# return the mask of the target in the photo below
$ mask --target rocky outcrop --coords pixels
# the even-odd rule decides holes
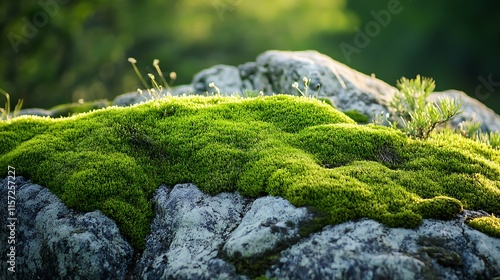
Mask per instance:
[[[157,214],[152,224],[152,231],[146,241],[146,248],[137,266],[136,273],[137,277],[143,279],[212,279],[216,276],[227,279],[238,279],[234,266],[219,257],[219,251],[230,233],[235,229],[240,220],[246,206],[246,201],[237,194],[222,194],[212,197],[203,193],[192,184],[176,185],[172,190],[162,187],[157,190],[155,197]]]
[[[469,228],[458,219],[450,222],[427,220],[416,230],[412,230],[396,228],[388,228],[372,220],[366,220],[356,221],[334,226],[329,226],[320,232],[305,239],[281,253],[279,261],[267,271],[266,276],[278,279],[489,279],[500,275],[500,240],[484,236],[483,234]]]
[[[308,91],[310,95],[317,95],[323,98],[328,98],[334,106],[342,111],[356,110],[371,118],[383,111],[388,113],[388,106],[396,91],[395,88],[373,76],[369,76],[359,72],[316,51],[300,51],[296,52],[284,51],[267,51],[257,57],[256,62],[248,62],[238,66],[218,65],[202,71],[195,76],[191,84],[178,87],[171,89],[171,95],[190,94],[204,94],[216,91],[208,86],[213,81],[223,94],[243,93],[248,90],[263,91],[267,96],[276,93],[299,94],[292,84],[298,82],[301,90],[305,92],[303,81],[303,76],[311,79]],[[453,124],[457,126],[460,121],[469,120],[475,113],[475,120],[483,121],[483,131],[491,131],[500,130],[500,116],[475,99],[457,91],[451,90],[445,92],[432,94],[431,100],[435,100],[439,97],[445,95],[453,97],[462,96],[463,106],[463,112],[462,117],[456,118]],[[145,100],[137,93],[130,93],[116,98],[113,105],[125,106]],[[316,88],[319,83],[320,89]]]
[[[106,217],[99,211],[84,213],[77,213],[67,208],[56,195],[52,194],[49,190],[38,185],[29,183],[21,177],[17,177],[14,184],[9,184],[7,179],[2,180],[0,191],[1,203],[0,220],[2,224],[0,232],[0,239],[2,243],[0,247],[0,254],[2,261],[0,265],[0,279],[124,279],[132,260],[133,252],[132,248],[122,236],[115,222]],[[12,267],[5,260],[11,245],[15,250],[15,273],[11,272],[7,266]],[[13,216],[8,216],[7,205],[8,195],[15,198],[15,203]],[[7,237],[14,233],[15,243],[7,244]],[[15,196],[8,192],[8,185],[16,187]],[[5,226],[14,222],[14,232]],[[8,217],[18,219],[7,221]]]
[[[257,276],[279,279],[492,279],[500,276],[500,239],[490,237],[467,226],[464,222],[466,216],[477,216],[483,213],[466,211],[452,221],[425,220],[418,229],[388,228],[377,222],[365,219],[314,229],[315,214],[305,208],[296,208],[282,198],[270,196],[247,200],[236,193],[224,193],[214,196],[203,193],[191,184],[176,185],[172,188],[161,186],[154,195],[156,214],[151,227],[151,233],[147,238],[145,251],[134,262],[131,248],[120,234],[115,224],[99,212],[77,213],[67,209],[58,198],[43,187],[30,183],[19,177],[16,181],[16,255],[16,275],[8,273],[5,260],[1,264],[0,279],[27,279],[35,274],[40,279],[250,279]],[[1,181],[0,195],[7,197],[7,178]],[[7,227],[1,227],[0,239],[4,243],[9,233]],[[7,211],[0,211],[1,222],[6,224]],[[6,246],[0,246],[1,256],[6,256]],[[6,199],[1,199],[0,206],[7,210]]]

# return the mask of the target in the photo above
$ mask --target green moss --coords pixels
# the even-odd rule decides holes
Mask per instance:
[[[52,112],[51,117],[65,117],[80,113],[90,112],[89,111],[106,107],[110,105],[110,101],[104,99],[102,100],[98,100],[90,102],[80,103],[75,103],[61,104],[51,108],[50,111]]]
[[[355,121],[356,121],[356,123],[364,124],[368,123],[369,119],[369,117],[363,114],[356,110],[349,110],[347,111],[343,111],[344,115],[345,114]]]
[[[142,249],[153,213],[151,198],[154,191],[160,184],[173,185],[179,183],[191,182],[207,193],[214,194],[224,191],[237,191],[247,196],[256,197],[268,194],[284,197],[297,206],[309,206],[325,214],[320,223],[338,223],[362,217],[372,218],[391,226],[414,227],[419,225],[423,217],[449,219],[463,208],[480,209],[493,213],[500,213],[500,152],[467,139],[453,136],[449,142],[441,136],[436,136],[425,141],[413,140],[396,130],[375,126],[360,126],[344,114],[322,102],[308,98],[279,95],[244,99],[236,97],[178,97],[154,101],[123,108],[111,107],[67,118],[55,119],[36,117],[20,117],[8,122],[0,121],[0,165],[16,167],[16,173],[49,188],[70,207],[82,211],[100,210],[114,220],[136,249]]]
[[[456,217],[459,213],[463,211],[463,207],[461,202],[457,199],[449,197],[443,196],[437,196],[430,199],[425,199],[419,202],[416,206],[419,213],[425,218],[434,218],[444,220],[450,220]]]
[[[334,104],[332,102],[329,98],[320,98],[317,100],[319,100],[325,103],[326,104],[327,104],[335,108]]]
[[[500,218],[498,218],[493,215],[492,216],[488,216],[476,218],[468,221],[467,224],[472,227],[482,232],[494,237],[499,238],[500,238]]]

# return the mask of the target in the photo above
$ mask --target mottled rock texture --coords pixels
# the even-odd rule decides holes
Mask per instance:
[[[17,270],[15,275],[7,271],[5,260],[1,265],[0,279],[30,279],[35,275],[41,279],[250,279],[259,275],[277,279],[491,279],[500,276],[500,241],[468,227],[464,222],[466,216],[477,217],[485,213],[466,211],[451,221],[425,220],[418,229],[389,228],[372,220],[364,219],[327,227],[303,234],[305,228],[309,228],[316,215],[305,208],[298,208],[281,198],[268,196],[255,199],[246,199],[235,193],[224,193],[214,196],[203,193],[194,184],[182,184],[169,188],[162,185],[154,195],[156,215],[146,242],[146,248],[134,261],[132,249],[119,233],[115,223],[97,211],[86,213],[75,213],[67,209],[57,197],[44,188],[18,177],[16,181],[16,208],[18,228],[16,232]],[[0,191],[2,197],[7,197],[7,179],[3,179]],[[8,232],[2,227],[0,239],[6,241]],[[5,211],[1,211],[1,221],[5,223],[7,216]],[[6,246],[0,246],[1,255],[6,256]],[[8,207],[4,198],[0,204],[3,210]]]
[[[8,179],[1,180],[0,189],[1,205],[0,218],[2,225],[0,233],[0,239],[2,243],[0,247],[0,254],[2,261],[0,265],[0,279],[123,279],[132,260],[133,252],[132,248],[120,233],[114,221],[110,220],[99,211],[84,213],[77,213],[70,210],[53,194],[49,190],[38,185],[29,183],[21,177],[17,177],[15,181],[16,190],[15,199],[16,234],[15,239],[16,261],[16,273],[8,272],[5,258],[7,251],[7,235],[11,233],[5,226],[7,222],[7,213]]]

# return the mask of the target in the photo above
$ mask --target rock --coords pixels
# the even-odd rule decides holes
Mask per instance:
[[[250,209],[245,215],[238,227],[231,233],[223,248],[223,252],[230,258],[248,258],[265,255],[282,246],[299,239],[299,226],[306,221],[310,220],[311,216],[305,208],[297,208],[290,204],[287,200],[277,197],[264,197],[255,200]]]
[[[245,200],[237,194],[228,194],[224,193],[213,197],[203,193],[191,184],[176,185],[172,190],[161,186],[157,191],[154,198],[156,202],[156,216],[152,224],[152,233],[147,237],[145,250],[136,268],[136,278],[147,279],[246,279],[237,274],[234,266],[219,257],[219,251],[230,232],[234,230],[241,220],[246,204]]]
[[[16,270],[15,277],[7,268],[7,263],[3,260],[0,265],[0,279],[32,279],[36,276],[40,279],[124,279],[128,266],[132,260],[133,252],[132,248],[121,235],[116,224],[99,211],[84,213],[76,213],[67,209],[59,199],[45,188],[28,182],[21,177],[17,177],[15,181],[16,189],[15,212],[17,217],[15,237],[16,263]],[[7,219],[7,208],[8,182],[5,178],[1,183],[0,218],[2,225],[0,232],[0,240],[7,243],[7,237],[10,233],[6,229]],[[7,246],[3,243],[0,250],[2,261],[7,254]]]
[[[450,121],[455,128],[463,121],[470,121],[471,119],[475,121],[481,121],[481,128],[483,132],[500,131],[500,116],[492,110],[476,99],[470,97],[463,92],[455,90],[449,90],[442,92],[435,92],[430,96],[429,100],[438,102],[440,98],[447,96],[453,98],[462,100],[462,113]]]
[[[425,220],[417,230],[394,228],[388,228],[377,222],[371,220],[363,219],[333,226],[328,226],[322,231],[312,235],[280,253],[280,260],[266,272],[266,277],[281,279],[490,279],[500,274],[500,240],[490,237],[470,228],[457,219],[452,221]]]
[[[48,116],[48,117],[52,116],[52,111],[39,108],[26,108],[28,109],[23,109],[19,111],[18,116],[25,115],[43,116],[42,117]]]
[[[195,92],[199,94],[206,94],[206,92],[213,93],[217,93],[216,89],[209,87],[209,84],[213,82],[220,90],[220,93],[230,95],[234,93],[242,94],[243,90],[243,86],[238,67],[223,65],[217,65],[210,68],[204,70],[195,75],[192,82],[192,86]]]
[[[372,116],[375,112],[387,111],[387,107],[394,94],[395,89],[381,80],[365,75],[316,51],[301,51],[297,52],[277,51],[267,51],[257,58],[257,87],[271,88],[273,92],[297,94],[297,90],[292,87],[293,82],[297,82],[304,93],[303,77],[311,79],[309,91],[312,96],[316,93],[316,86],[320,84],[319,96],[329,98],[335,107],[343,111],[348,110],[356,110],[368,116]],[[265,85],[266,78],[270,84]]]
[[[151,234],[146,238],[146,250],[133,261],[131,247],[119,233],[116,224],[98,211],[86,213],[76,213],[66,208],[57,197],[44,188],[18,177],[15,182],[17,188],[15,209],[17,214],[16,249],[17,279],[29,279],[35,274],[41,279],[249,279],[259,276],[278,279],[493,279],[500,276],[500,239],[490,237],[467,226],[464,222],[467,218],[488,215],[484,212],[466,210],[458,217],[450,221],[427,220],[417,229],[389,228],[373,220],[363,219],[326,227],[304,233],[303,227],[310,227],[316,215],[304,208],[296,208],[283,198],[266,196],[254,200],[242,198],[238,193],[224,193],[214,196],[202,193],[194,184],[175,185],[172,189],[162,186],[155,193],[156,216],[152,223]],[[1,261],[0,279],[13,279],[7,270],[7,262]],[[0,196],[7,197],[7,178],[1,181]],[[0,211],[1,221],[6,225],[7,211]],[[2,227],[0,240],[7,240],[8,232]],[[7,246],[0,246],[0,255],[7,256]],[[0,208],[7,209],[6,199],[1,199]]]
[[[388,107],[397,89],[374,77],[363,74],[327,56],[315,51],[267,51],[257,57],[256,62],[248,62],[237,66],[217,65],[202,71],[195,75],[191,84],[176,87],[171,90],[172,95],[189,94],[197,94],[216,93],[215,88],[210,88],[209,83],[214,82],[222,94],[230,95],[234,93],[243,94],[245,90],[258,91],[263,91],[265,95],[280,94],[278,93],[299,95],[298,91],[292,87],[293,82],[298,82],[301,90],[305,93],[303,78],[306,77],[311,80],[308,91],[309,95],[316,96],[329,99],[335,107],[342,111],[350,111],[355,110],[372,119],[382,112],[389,112]],[[464,105],[464,113],[452,121],[453,127],[458,127],[458,123],[464,120],[470,120],[471,116],[476,120],[481,121],[483,131],[500,131],[500,116],[480,102],[455,89],[432,94],[430,100],[437,100],[438,97],[446,95],[454,97],[462,97]],[[118,96],[113,103],[114,105],[125,106],[143,101],[136,92]],[[317,84],[321,85],[318,92]]]
[[[146,101],[151,98],[150,94],[146,91],[144,91],[142,95],[137,91],[133,92],[131,92],[119,95],[113,100],[112,105],[122,107],[131,105],[139,103]]]
[[[394,94],[395,89],[382,81],[363,74],[350,68],[343,64],[315,51],[288,52],[284,51],[268,51],[258,56],[256,62],[249,62],[238,66],[239,72],[234,67],[224,66],[215,66],[203,71],[196,75],[192,85],[197,93],[203,93],[208,90],[207,86],[209,82],[213,82],[218,86],[222,93],[242,92],[246,90],[264,91],[267,96],[275,93],[298,94],[292,86],[293,82],[298,82],[303,92],[305,92],[303,81],[304,76],[311,79],[309,93],[314,96],[317,92],[316,87],[320,83],[319,96],[329,98],[336,107],[341,110],[356,110],[368,116],[372,116],[376,113],[387,110],[389,102]]]

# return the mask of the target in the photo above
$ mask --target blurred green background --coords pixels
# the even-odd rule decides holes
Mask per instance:
[[[435,78],[438,90],[453,89],[463,90],[500,113],[500,16],[500,1],[489,0],[481,1],[382,0],[360,1],[328,0],[321,1],[277,0],[273,1],[251,0],[152,0],[148,1],[108,0],[71,1],[67,0],[20,0],[0,2],[0,56],[0,87],[9,92],[14,104],[18,98],[24,99],[24,108],[33,107],[49,108],[61,103],[73,102],[81,98],[87,101],[104,98],[111,99],[122,93],[133,91],[141,85],[127,59],[134,56],[142,73],[153,72],[152,61],[157,57],[164,72],[176,71],[178,78],[176,84],[190,83],[194,74],[216,64],[236,65],[255,60],[256,56],[267,50],[317,50],[366,74],[375,73],[377,77],[393,85],[401,76],[412,77],[418,74]],[[367,36],[362,42],[359,31]]]

